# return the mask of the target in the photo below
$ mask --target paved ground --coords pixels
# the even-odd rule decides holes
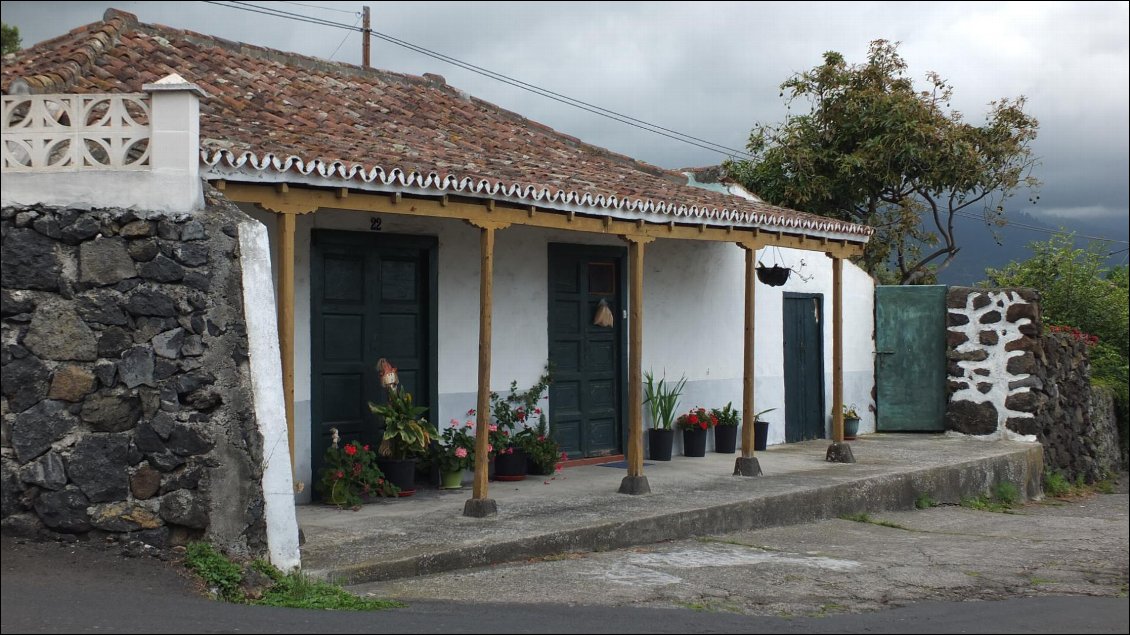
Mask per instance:
[[[1022,492],[1038,493],[1042,460],[1039,444],[975,439],[959,435],[873,434],[852,442],[857,463],[841,464],[825,462],[826,440],[776,446],[758,455],[765,476],[754,478],[732,476],[735,456],[709,453],[703,458],[676,457],[672,462],[653,462],[644,468],[653,493],[641,497],[616,493],[626,470],[599,466],[568,468],[553,478],[532,478],[516,483],[493,483],[489,494],[498,501],[499,515],[484,520],[461,515],[470,491],[441,492],[424,490],[410,498],[381,501],[351,512],[317,504],[299,507],[298,519],[307,539],[302,551],[303,567],[312,574],[355,583],[429,574],[562,553],[613,549],[745,529],[792,525],[853,513],[912,508],[916,495],[928,494],[945,503],[984,493],[1001,481],[1012,482]]]
[[[406,599],[445,599],[461,601],[693,609],[757,615],[813,616],[881,610],[926,601],[968,601],[1051,595],[1126,597],[1128,572],[1128,498],[1125,476],[1116,494],[1030,504],[1006,514],[946,506],[918,511],[872,514],[872,520],[891,523],[897,527],[837,519],[790,527],[771,528],[599,553],[562,555],[521,563],[350,587],[354,592]]]

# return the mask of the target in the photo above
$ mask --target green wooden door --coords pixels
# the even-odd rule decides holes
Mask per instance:
[[[422,407],[435,404],[434,342],[435,312],[434,239],[429,237],[378,235],[350,232],[315,230],[312,237],[311,312],[312,399],[311,404],[312,462],[315,481],[326,448],[331,444],[331,428],[337,428],[343,441],[358,439],[375,445],[380,437],[379,421],[370,413],[368,402],[384,403],[387,399],[379,386],[375,365],[381,356],[398,366],[401,383]]]
[[[877,430],[882,431],[945,431],[944,415],[946,406],[946,330],[945,285],[930,286],[876,286],[876,358],[875,365],[877,408]]]
[[[624,252],[623,248],[552,244],[549,248],[549,296],[548,319],[549,355],[554,378],[550,386],[550,432],[570,457],[576,458],[616,454],[622,452],[626,380],[624,310]],[[602,298],[608,304],[614,319],[612,327],[594,325],[593,320]]]
[[[786,442],[794,442],[825,437],[826,416],[824,404],[822,306],[823,295],[813,294],[783,293],[783,333],[785,388],[785,424]]]

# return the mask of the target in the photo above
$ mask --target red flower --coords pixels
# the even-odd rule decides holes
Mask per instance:
[[[356,455],[357,451],[357,447],[353,444],[349,444],[344,447],[344,451],[346,455],[351,456]]]
[[[344,472],[340,470],[338,472],[337,470],[336,475],[335,475],[337,479],[341,479],[344,478]]]
[[[698,424],[699,422],[698,416],[695,414],[691,414],[688,419],[688,421],[692,424]]]
[[[702,421],[699,425],[702,430],[707,430],[708,428],[708,424],[704,421]]]
[[[371,451],[371,449],[370,445],[367,444],[363,446],[363,450],[367,452]]]

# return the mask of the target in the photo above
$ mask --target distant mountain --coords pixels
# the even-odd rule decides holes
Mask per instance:
[[[1045,241],[1050,237],[1050,233],[1063,228],[1081,235],[1099,236],[1111,240],[1127,241],[1130,230],[1125,219],[1112,219],[1106,222],[1084,221],[1062,218],[1058,224],[1023,213],[1014,213],[1007,217],[1013,224],[991,228],[982,221],[960,217],[956,219],[957,243],[960,249],[953,262],[938,275],[940,283],[955,285],[969,285],[985,280],[985,268],[999,268],[1012,261],[1026,260],[1032,255],[1028,247],[1031,242]],[[1111,258],[1111,265],[1124,264],[1126,259],[1124,253]],[[1076,245],[1085,246],[1090,240],[1077,237]],[[1112,244],[1110,251],[1116,251],[1127,246],[1123,244]],[[1033,230],[1018,225],[1038,227],[1046,231]]]

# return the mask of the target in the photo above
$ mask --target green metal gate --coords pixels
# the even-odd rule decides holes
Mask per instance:
[[[945,305],[946,289],[944,285],[928,286],[876,286],[875,318],[876,341],[875,375],[876,376],[877,431],[945,431],[944,417],[946,405],[946,309]]]

